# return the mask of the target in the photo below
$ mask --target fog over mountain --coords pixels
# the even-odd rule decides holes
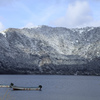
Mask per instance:
[[[38,27],[30,28],[31,29],[27,28],[20,29],[10,28],[0,33],[0,74],[57,74],[74,75],[78,74],[79,75],[100,75],[100,27],[91,27],[79,28],[75,28],[71,29],[62,27],[51,27],[43,25]]]

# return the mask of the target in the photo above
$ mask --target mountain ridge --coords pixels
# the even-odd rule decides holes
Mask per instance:
[[[0,56],[1,54],[0,61],[0,69],[1,69],[0,73],[9,74],[58,74],[69,74],[67,75],[78,73],[76,74],[87,75],[99,75],[99,69],[100,65],[95,63],[95,59],[99,59],[100,55],[100,46],[99,48],[100,40],[100,27],[93,27],[77,28],[71,29],[63,27],[52,27],[43,25],[38,27],[32,28],[26,28],[20,29],[14,28],[10,28],[0,33]],[[92,62],[91,66],[90,62]],[[95,65],[94,67],[92,65]],[[95,67],[95,66],[96,66],[96,70]]]

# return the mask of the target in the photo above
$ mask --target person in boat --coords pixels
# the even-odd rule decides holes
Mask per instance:
[[[39,85],[40,90],[41,92],[42,85]]]
[[[14,86],[13,82],[12,84],[11,82],[10,87]]]

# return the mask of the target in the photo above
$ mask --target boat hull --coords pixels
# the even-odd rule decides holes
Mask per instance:
[[[13,90],[42,90],[38,87],[21,87],[13,86],[13,88],[12,86]]]
[[[0,88],[9,88],[11,86],[7,85],[4,85],[0,84]]]

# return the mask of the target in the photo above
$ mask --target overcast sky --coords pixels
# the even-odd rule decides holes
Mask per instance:
[[[40,25],[46,25],[56,27],[61,27],[74,28],[79,27],[94,26],[100,26],[100,0],[0,0],[0,31],[1,31],[8,28],[17,28],[28,27],[32,27]]]

